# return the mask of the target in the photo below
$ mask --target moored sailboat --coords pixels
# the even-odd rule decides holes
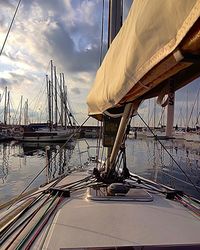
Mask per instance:
[[[60,73],[60,80],[58,80],[56,70],[56,66],[53,65],[53,60],[50,61],[51,67],[51,73],[50,80],[47,74],[46,76],[47,92],[48,119],[48,123],[38,123],[21,126],[17,128],[17,131],[14,131],[14,139],[19,141],[32,142],[65,142],[73,134],[76,127],[76,121],[73,115],[68,102],[67,92],[66,88],[65,83],[64,73]]]
[[[189,1],[177,0],[172,2],[156,0],[152,1],[145,1],[135,0],[125,23],[112,43],[108,52],[97,74],[96,80],[88,99],[90,115],[104,121],[104,145],[109,148],[106,162],[98,165],[93,169],[78,169],[69,175],[42,188],[37,192],[22,199],[8,210],[2,213],[1,243],[5,249],[44,249],[79,248],[83,249],[96,248],[111,249],[128,247],[139,249],[198,249],[200,245],[199,235],[200,227],[200,201],[188,196],[182,192],[150,181],[130,173],[126,165],[125,146],[127,127],[131,117],[143,99],[158,95],[160,91],[165,93],[173,80],[174,88],[177,89],[199,75],[199,61],[194,59],[199,58],[199,31],[200,1]],[[113,1],[111,8],[114,12],[114,6],[118,1]]]

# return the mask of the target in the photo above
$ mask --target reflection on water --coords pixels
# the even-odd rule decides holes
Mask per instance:
[[[87,145],[85,141],[72,142],[64,147],[60,144],[56,145],[55,144],[35,143],[31,143],[17,144],[12,142],[0,144],[0,193],[1,203],[19,194],[30,182],[46,165],[48,166],[31,186],[31,189],[55,178],[60,175],[64,174],[71,170],[76,166],[81,166],[86,163],[91,156],[95,156],[96,150],[96,140],[90,138]],[[126,141],[127,147],[127,161],[130,171],[157,182],[165,184],[200,198],[199,193],[195,190],[183,172],[185,172],[196,186],[200,186],[200,146],[198,143],[194,144],[181,142],[163,141],[162,142],[181,167],[181,171],[174,162],[157,141],[151,140],[138,140],[130,139]],[[92,146],[88,152],[88,144],[91,146]]]
[[[169,186],[185,192],[192,195],[200,198],[200,193],[197,191],[195,189],[191,183],[190,180],[195,184],[200,192],[200,143],[190,143],[182,141],[161,141],[170,154],[165,153],[167,152],[161,146],[158,141],[152,140],[128,140],[127,143],[127,155],[130,166],[130,170],[144,177]],[[180,167],[180,169],[177,165],[170,156],[170,155],[174,158]]]
[[[37,187],[61,175],[65,174],[75,166],[73,165],[80,166],[82,159],[85,163],[88,159],[88,154],[83,155],[80,162],[80,158],[81,157],[77,158],[78,152],[79,149],[87,146],[84,141],[76,142],[71,142],[64,146],[64,148],[62,144],[28,143],[0,143],[0,193],[1,203],[19,194],[43,168],[45,168],[41,175],[35,180],[30,189]],[[47,168],[44,167],[47,165]]]

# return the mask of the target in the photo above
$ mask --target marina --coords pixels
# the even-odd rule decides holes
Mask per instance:
[[[7,1],[1,4],[6,11],[0,23],[4,34],[0,55],[1,73],[0,83],[4,86],[4,92],[0,95],[1,115],[0,170],[0,246],[2,250],[54,249],[123,249],[152,250],[189,249],[198,250],[200,246],[200,142],[199,119],[200,35],[200,0],[144,0],[58,1],[36,1],[28,4],[22,0]],[[31,103],[27,98],[23,105],[22,91],[30,97],[37,91],[38,95]],[[10,87],[15,89],[15,99],[19,101],[18,109],[14,108]],[[187,90],[186,100],[182,95],[184,86],[192,84]],[[13,15],[11,21],[6,16],[12,8]],[[58,63],[58,67],[53,63],[52,56]]]
[[[49,180],[53,179],[69,171],[76,166],[84,165],[88,163],[91,157],[95,157],[96,153],[96,139],[86,139],[75,142],[70,142],[66,147],[59,151],[63,144],[36,143],[30,142],[25,143],[9,142],[0,143],[0,154],[1,158],[0,167],[0,176],[1,180],[0,187],[0,191],[1,205],[5,202],[17,196],[31,181],[34,177],[47,163],[47,155],[46,148],[49,147],[50,153],[49,157],[53,157],[57,151],[59,153],[49,167]],[[161,147],[158,142],[152,139],[129,139],[127,142],[127,161],[131,171],[144,177],[180,190],[184,190],[188,193],[198,198],[199,196],[189,181]],[[194,182],[198,186],[200,186],[200,143],[187,143],[189,142],[167,140],[164,143],[170,152],[181,165],[184,170]],[[34,182],[29,189],[37,188],[44,183],[47,182],[47,171],[45,170]]]

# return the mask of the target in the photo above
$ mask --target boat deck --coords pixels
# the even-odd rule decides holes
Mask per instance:
[[[53,222],[47,238],[44,245],[44,249],[76,248],[128,246],[156,246],[171,245],[200,244],[199,231],[200,233],[200,220],[190,211],[177,202],[165,199],[159,195],[153,194],[154,201],[150,202],[135,202],[113,201],[94,201],[87,199],[85,190],[74,193],[59,210]],[[74,181],[74,179],[86,177],[84,173],[71,175],[68,181]],[[67,181],[67,177],[63,182]]]
[[[200,218],[181,204],[175,201],[164,198],[162,194],[150,193],[154,201],[126,201],[120,200],[111,201],[113,199],[97,201],[91,200],[91,193],[87,187],[83,189],[71,192],[70,197],[65,197],[56,210],[55,216],[52,216],[32,245],[30,249],[47,249],[51,250],[62,249],[76,249],[101,248],[108,249],[112,248],[137,247],[133,249],[165,249],[166,245],[171,247],[166,249],[200,249]],[[58,185],[60,187],[76,181],[84,179],[89,174],[85,171],[75,171],[60,181]],[[50,202],[43,207],[37,217],[32,219],[29,226],[15,241],[10,249],[15,249],[42,215]],[[3,247],[10,243],[17,232],[10,238]],[[38,207],[46,198],[48,194],[39,202]],[[56,202],[61,198],[57,197]]]

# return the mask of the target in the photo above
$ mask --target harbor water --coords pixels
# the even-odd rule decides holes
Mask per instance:
[[[31,190],[59,176],[67,173],[77,168],[88,164],[91,158],[96,156],[97,151],[96,147],[97,143],[95,139],[87,139],[69,143],[64,147],[60,144],[48,144],[6,142],[0,143],[0,205],[18,195],[31,183],[38,173],[42,172],[34,181],[26,191]],[[155,181],[183,191],[200,199],[200,194],[197,189],[200,189],[200,143],[187,143],[183,141],[173,141],[167,140],[162,142],[165,148],[162,147],[158,141],[151,139],[144,140],[140,139],[128,139],[126,143],[127,163],[129,170],[134,173]],[[103,155],[101,148],[100,156]]]

